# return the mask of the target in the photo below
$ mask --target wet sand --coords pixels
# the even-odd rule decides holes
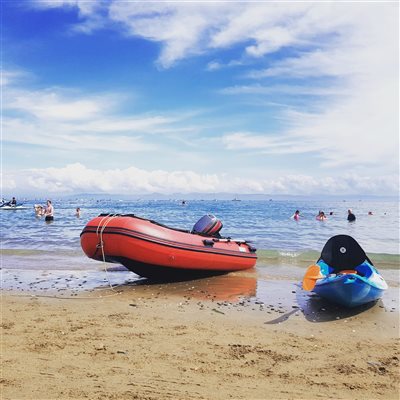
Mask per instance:
[[[284,399],[397,399],[399,394],[399,331],[398,284],[393,282],[386,296],[376,304],[350,310],[343,310],[301,290],[293,276],[289,279],[285,269],[260,269],[193,281],[169,283],[148,282],[118,268],[106,274],[102,271],[39,271],[3,270],[3,287],[1,301],[2,399]]]

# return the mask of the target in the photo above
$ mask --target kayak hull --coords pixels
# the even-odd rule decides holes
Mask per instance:
[[[324,278],[317,281],[313,291],[321,297],[346,307],[355,307],[375,301],[381,298],[384,292],[388,287],[382,276],[378,272],[375,268],[368,263],[364,263],[360,269],[365,273],[367,266],[370,270],[369,276],[362,276],[357,273],[346,273],[333,275],[329,275]],[[321,270],[325,270],[323,264]]]

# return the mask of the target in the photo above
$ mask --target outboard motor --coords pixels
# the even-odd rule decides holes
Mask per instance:
[[[218,218],[211,214],[206,214],[208,215],[205,215],[197,221],[192,230],[192,233],[194,233],[206,235],[219,237],[219,231],[222,229],[223,225],[221,221]]]

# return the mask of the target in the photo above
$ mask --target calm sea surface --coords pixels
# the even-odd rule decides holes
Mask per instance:
[[[291,259],[309,261],[315,261],[327,240],[332,236],[338,234],[347,234],[353,236],[370,256],[378,258],[380,263],[389,264],[391,268],[399,263],[399,206],[398,202],[342,201],[327,201],[323,202],[303,201],[187,201],[185,206],[179,201],[172,200],[134,201],[82,199],[70,200],[54,200],[55,218],[54,223],[46,224],[44,218],[35,218],[33,206],[40,201],[25,201],[23,205],[28,209],[12,211],[0,211],[1,225],[1,245],[3,254],[14,255],[45,253],[50,257],[65,257],[83,254],[80,247],[80,233],[87,222],[101,213],[130,213],[142,217],[152,219],[172,227],[187,229],[191,229],[196,221],[206,213],[212,213],[222,220],[224,226],[221,232],[223,236],[250,240],[257,249],[261,263],[271,258]],[[358,219],[353,223],[347,222],[347,208],[352,209]],[[322,209],[329,218],[323,222],[317,221],[314,216]],[[301,211],[301,219],[297,222],[290,218],[297,208]],[[80,207],[82,211],[80,219],[75,216],[75,207]],[[367,215],[370,210],[374,215]]]

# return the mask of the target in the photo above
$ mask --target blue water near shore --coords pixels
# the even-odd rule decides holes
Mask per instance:
[[[67,258],[72,255],[81,255],[80,240],[80,233],[87,222],[101,213],[109,213],[134,214],[141,217],[148,218],[175,228],[190,229],[201,216],[211,212],[223,221],[222,235],[234,238],[250,240],[258,250],[260,264],[267,263],[269,259],[311,262],[316,260],[323,246],[330,237],[337,234],[347,234],[353,236],[370,256],[385,268],[398,268],[399,258],[399,206],[398,202],[382,201],[307,201],[303,200],[279,201],[229,201],[225,200],[205,201],[188,201],[183,206],[181,201],[171,200],[107,200],[89,199],[61,200],[53,199],[55,211],[55,221],[49,224],[45,223],[44,218],[35,218],[33,205],[39,201],[24,201],[25,210],[0,211],[1,225],[1,244],[3,254],[14,255],[45,254]],[[347,211],[350,207],[358,218],[353,224],[347,221]],[[318,221],[314,218],[320,209],[329,217],[325,222]],[[296,209],[301,210],[301,219],[297,222],[290,218]],[[80,219],[75,216],[75,207],[80,207],[82,211]],[[370,210],[374,215],[367,215]]]

